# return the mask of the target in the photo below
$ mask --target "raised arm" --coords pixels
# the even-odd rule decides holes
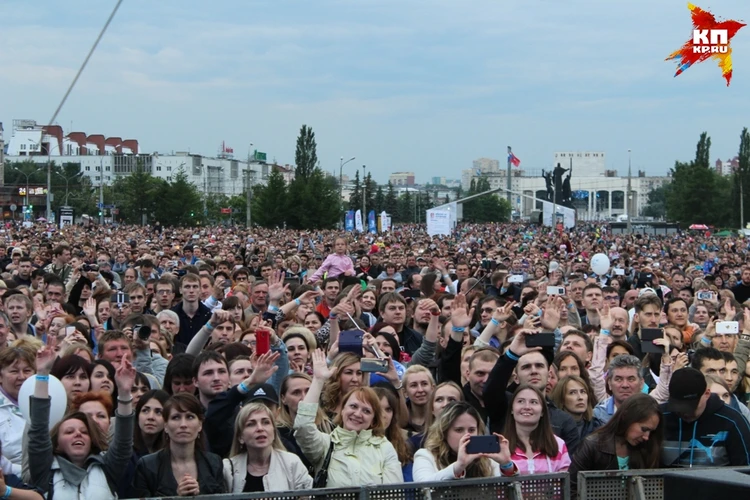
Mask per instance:
[[[124,358],[116,371],[115,380],[118,389],[117,408],[115,415],[115,435],[110,447],[103,457],[103,469],[112,487],[116,487],[127,470],[127,465],[133,451],[133,434],[135,421],[132,392],[136,376],[136,370],[128,359]]]
[[[28,432],[28,445],[24,451],[29,457],[29,464],[30,484],[40,489],[46,493],[49,489],[51,474],[51,468],[54,457],[51,437],[49,431],[49,422],[51,403],[49,395],[49,374],[56,358],[53,348],[55,340],[51,339],[50,345],[42,346],[37,353],[36,366],[37,370],[34,393],[30,398],[30,411],[31,421]]]
[[[440,324],[439,320],[440,310],[436,303],[430,299],[421,299],[418,304],[418,308],[426,311],[430,311],[431,315],[421,346],[415,351],[409,365],[420,365],[429,367],[434,360],[436,347],[440,328]]]
[[[294,435],[304,455],[315,465],[317,470],[321,466],[330,445],[331,439],[330,435],[319,431],[315,423],[315,419],[318,410],[320,396],[326,381],[333,375],[334,369],[327,366],[325,355],[322,350],[317,349],[312,353],[313,369],[314,374],[311,385],[306,395],[299,405],[297,415],[294,422]]]

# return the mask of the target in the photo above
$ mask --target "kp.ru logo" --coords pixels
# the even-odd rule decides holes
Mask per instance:
[[[692,39],[687,42],[678,50],[672,53],[666,60],[675,60],[679,65],[674,77],[682,73],[695,63],[703,62],[711,58],[717,61],[728,87],[732,79],[731,40],[742,27],[747,26],[744,23],[732,20],[718,22],[713,14],[689,3],[688,7],[691,12],[693,27]]]

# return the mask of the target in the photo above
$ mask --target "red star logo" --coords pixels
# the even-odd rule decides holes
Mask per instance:
[[[693,23],[694,30],[715,30],[727,30],[726,51],[721,53],[699,52],[694,51],[695,46],[692,39],[687,42],[678,50],[672,53],[666,60],[674,60],[679,64],[675,77],[682,73],[695,63],[703,62],[709,59],[716,60],[729,87],[732,76],[732,63],[731,56],[732,50],[729,44],[736,33],[747,24],[732,20],[718,22],[713,14],[692,4],[688,3]]]

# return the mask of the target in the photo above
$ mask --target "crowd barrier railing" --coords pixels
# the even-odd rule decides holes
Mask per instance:
[[[578,491],[577,500],[664,500],[664,477],[666,473],[685,472],[686,468],[674,468],[672,469],[657,469],[622,471],[594,471],[578,472]],[[750,470],[746,467],[728,467],[724,469],[739,470]],[[702,470],[711,470],[711,468],[693,468],[692,470],[698,472]]]
[[[489,478],[423,483],[408,483],[393,485],[370,486],[354,488],[320,489],[282,492],[240,493],[200,496],[208,500],[395,500],[570,500],[570,482],[568,473],[557,474],[541,474],[508,478]],[[184,500],[184,497],[163,497],[157,500]]]

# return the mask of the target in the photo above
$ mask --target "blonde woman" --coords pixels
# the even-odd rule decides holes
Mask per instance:
[[[229,458],[223,460],[224,474],[228,493],[280,491],[292,491],[312,488],[313,480],[306,468],[298,456],[285,450],[280,438],[273,413],[263,403],[250,403],[242,408],[237,416],[234,427],[234,436]]]
[[[428,413],[428,404],[435,386],[435,382],[433,377],[429,370],[425,367],[420,365],[412,365],[406,371],[403,378],[403,386],[407,400],[407,406],[409,413],[409,418],[407,428],[411,433],[419,433],[424,431]]]
[[[352,353],[342,353],[337,356],[331,365],[332,376],[327,378],[320,397],[320,405],[324,411],[331,419],[340,412],[342,399],[350,390],[366,385],[365,376],[361,369],[360,358]]]

